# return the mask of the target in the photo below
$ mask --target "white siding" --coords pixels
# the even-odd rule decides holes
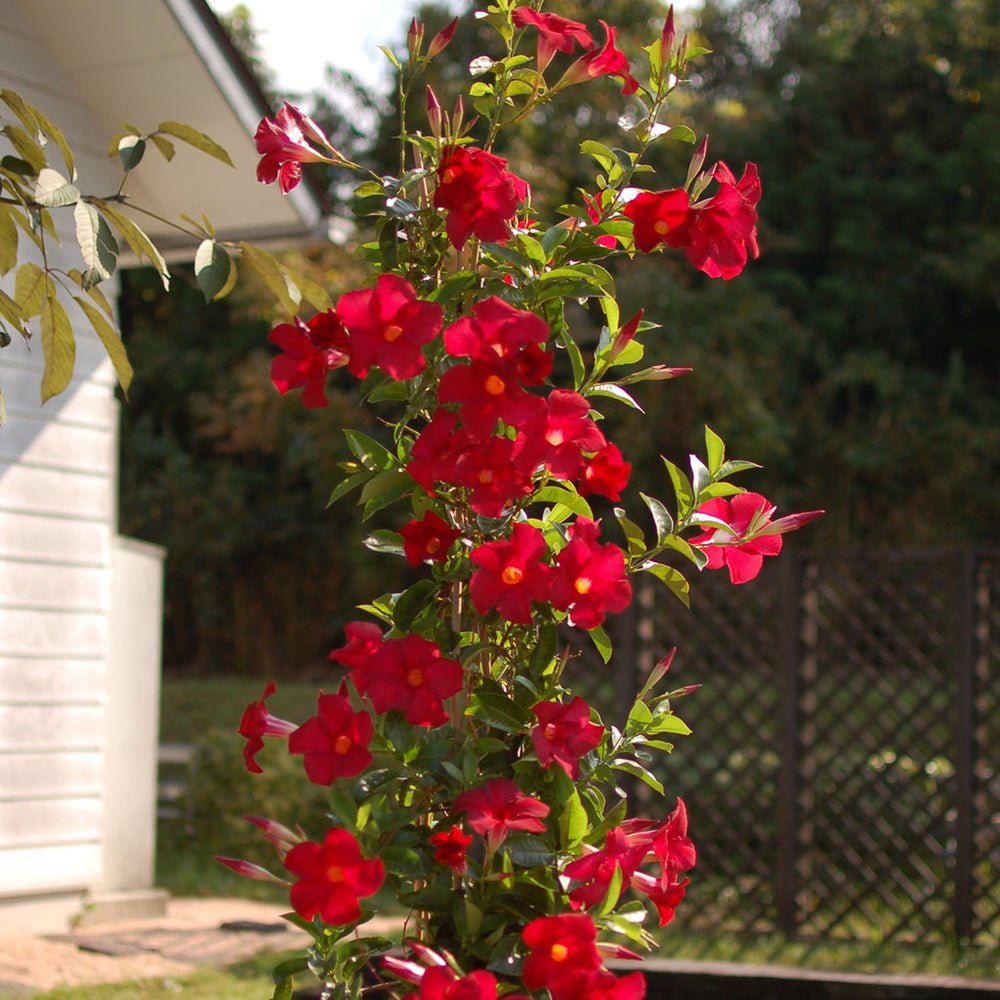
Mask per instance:
[[[26,344],[19,337],[1,353],[0,381],[7,401],[8,424],[0,429],[0,896],[14,896],[94,885],[101,875],[104,748],[107,742],[105,685],[111,584],[111,553],[116,517],[117,406],[112,395],[113,374],[97,339],[74,307],[69,311],[77,334],[76,371],[68,391],[42,406],[39,397],[42,358],[39,337]],[[65,132],[75,153],[83,191],[113,191],[119,173],[106,157],[107,136],[95,124],[79,95],[37,37],[15,0],[0,0],[0,85],[14,89],[45,112]],[[72,210],[54,211],[63,246],[49,248],[49,262],[61,268],[82,266],[73,235]],[[65,172],[57,149],[49,144],[52,166]],[[105,293],[112,299],[116,289],[105,286]]]

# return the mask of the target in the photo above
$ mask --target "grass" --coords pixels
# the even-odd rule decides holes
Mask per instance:
[[[236,731],[245,707],[252,701],[260,698],[265,682],[258,678],[244,677],[178,678],[164,678],[161,689],[160,742],[192,742],[209,729],[216,728]],[[320,685],[310,682],[291,681],[278,684],[278,691],[267,703],[272,714],[301,722],[316,712],[316,697]],[[337,677],[331,668],[331,679],[325,686],[327,690],[335,690]]]
[[[283,959],[292,955],[287,953],[277,954],[265,952],[251,959],[237,963],[225,969],[202,968],[189,976],[176,978],[157,978],[104,984],[64,987],[32,995],[32,1000],[179,1000],[259,1000],[270,995],[270,970]]]

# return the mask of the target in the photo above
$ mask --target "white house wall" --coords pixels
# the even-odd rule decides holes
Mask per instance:
[[[66,394],[40,406],[41,357],[38,339],[26,346],[19,337],[0,353],[0,381],[7,401],[8,423],[0,429],[0,930],[42,920],[51,926],[80,909],[85,890],[101,881],[104,866],[102,832],[105,804],[109,635],[116,512],[117,415],[111,369],[97,340],[77,313],[71,312],[77,334],[76,374]],[[107,135],[95,124],[78,95],[13,0],[0,0],[0,85],[17,90],[62,128],[76,154],[82,189],[99,192],[116,189],[118,172],[106,157]],[[82,266],[73,238],[71,211],[56,212],[64,244],[50,252],[49,262],[65,268]],[[50,146],[53,167],[64,170],[57,151]]]

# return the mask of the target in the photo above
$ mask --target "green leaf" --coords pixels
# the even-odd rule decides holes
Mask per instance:
[[[165,262],[160,252],[145,233],[134,221],[104,200],[92,199],[92,203],[98,207],[101,213],[125,240],[138,260],[147,259],[159,274],[165,290],[169,290],[169,273]]]
[[[662,545],[665,538],[674,532],[674,521],[670,513],[662,502],[641,492],[640,496],[648,508],[653,519],[656,532],[657,545]]]
[[[403,69],[399,60],[395,54],[389,47],[380,44],[379,49],[388,59],[395,69],[399,70]]]
[[[308,970],[308,958],[305,956],[298,956],[286,960],[278,964],[272,971],[272,977],[275,982],[288,978],[295,974]]]
[[[532,652],[529,663],[530,670],[535,674],[539,674],[547,668],[555,655],[558,644],[558,634],[554,624],[547,623],[542,625],[539,631],[539,639]]]
[[[168,162],[172,160],[175,154],[175,148],[173,144],[161,136],[154,134],[148,137],[153,143],[161,154]]]
[[[289,281],[276,260],[271,254],[245,242],[240,242],[238,245],[244,259],[259,275],[267,287],[290,316],[297,312],[301,299],[297,288],[290,287]]]
[[[708,469],[697,456],[691,454],[690,459],[692,474],[693,491],[696,499],[700,499],[701,492],[708,486],[711,481],[711,475]]]
[[[646,412],[642,408],[629,392],[619,385],[610,383],[598,383],[588,389],[585,394],[587,396],[600,396],[614,399],[642,413]]]
[[[610,766],[615,770],[627,773],[641,780],[660,795],[664,794],[664,787],[655,775],[636,761],[625,758],[617,758],[612,761]]]
[[[83,260],[92,276],[83,283],[90,285],[95,283],[94,279],[107,280],[115,271],[119,249],[117,242],[106,222],[94,206],[80,199],[74,209],[74,218],[76,226],[76,236]]]
[[[365,468],[372,471],[385,471],[398,468],[398,461],[385,447],[375,440],[362,432],[351,429],[345,429],[343,433],[347,441],[348,446],[352,453]]]
[[[582,355],[568,328],[564,328],[559,331],[559,339],[566,351],[570,362],[574,381],[574,388],[579,390],[586,380],[586,370]]]
[[[124,169],[128,172],[138,166],[142,159],[146,148],[145,140],[138,136],[128,134],[120,139],[118,145],[118,155]]]
[[[433,581],[424,579],[419,581],[402,593],[396,601],[393,611],[393,622],[396,628],[404,632],[409,631],[411,625],[424,609],[430,604],[432,599],[437,594],[437,587]]]
[[[215,299],[224,297],[232,289],[236,279],[236,270],[231,257],[224,247],[213,240],[207,238],[199,245],[194,262],[195,277],[207,303]]]
[[[0,129],[0,133],[6,136],[13,147],[18,157],[31,165],[32,172],[36,174],[45,168],[47,161],[45,153],[41,145],[24,130],[13,124],[9,124]]]
[[[18,268],[15,279],[14,298],[25,317],[40,315],[45,302],[48,278],[45,272],[36,264],[30,261],[23,264]]]
[[[626,538],[628,552],[632,557],[646,551],[646,543],[644,533],[640,527],[628,518],[623,508],[615,507],[613,512]]]
[[[588,630],[588,634],[596,649],[605,664],[609,661],[613,651],[611,642],[605,630],[602,627],[598,626]]]
[[[593,512],[588,502],[576,492],[557,486],[547,486],[537,491],[532,498],[532,502],[538,502],[562,505],[577,516],[582,516],[594,520]]]
[[[761,466],[753,462],[742,460],[730,460],[725,462],[718,471],[717,478],[722,479],[743,471],[747,471],[761,468]]]
[[[5,275],[17,264],[18,256],[18,234],[17,227],[11,217],[11,212],[16,210],[8,206],[0,206],[0,275]]]
[[[46,207],[61,207],[76,203],[81,197],[81,191],[57,171],[46,166],[39,172],[33,195],[34,201]]]
[[[271,1000],[292,1000],[293,994],[293,981],[291,977],[286,977],[275,982]]]
[[[446,304],[458,298],[474,287],[477,277],[472,271],[460,271],[450,275],[427,296],[428,301],[432,301],[442,304]]]
[[[466,710],[466,714],[478,719],[503,732],[524,732],[531,728],[534,720],[525,710],[500,692],[479,690],[473,694]]]
[[[664,458],[663,460],[673,485],[677,501],[677,509],[679,518],[683,521],[693,509],[695,496],[690,483],[686,476],[676,465]]]
[[[367,520],[372,514],[388,506],[414,489],[414,481],[407,473],[395,471],[379,472],[367,482],[362,489],[359,503],[364,504],[363,519]]]
[[[623,873],[620,865],[616,865],[606,893],[601,903],[594,909],[590,910],[590,915],[593,919],[597,920],[607,915],[616,907],[621,895],[623,880]]]
[[[65,390],[72,376],[75,363],[75,342],[73,330],[65,310],[56,297],[55,290],[50,281],[41,314],[41,340],[44,362],[41,390],[41,401],[44,402]]]
[[[159,133],[165,133],[188,144],[213,157],[231,167],[234,166],[226,150],[207,135],[187,125],[174,121],[166,121],[160,123],[155,131]]]
[[[385,529],[380,529],[365,537],[362,542],[368,549],[377,552],[403,556],[404,550],[402,538],[397,532]]]
[[[542,866],[550,866],[554,860],[554,855],[552,850],[542,838],[525,834],[514,834],[507,839],[503,848],[511,860],[519,866],[528,868]]]
[[[647,730],[647,735],[670,733],[687,736],[693,732],[684,721],[668,710],[656,713],[652,722]]]
[[[642,569],[655,577],[665,584],[685,606],[690,607],[690,583],[679,571],[672,567],[667,566],[661,563],[652,562],[644,565]]]
[[[81,296],[74,296],[74,299],[86,315],[99,338],[113,366],[118,380],[126,397],[133,377],[133,370],[118,332],[97,307]]]
[[[559,830],[560,842],[565,849],[570,849],[581,843],[589,828],[588,816],[578,793],[575,787],[565,799],[559,818]]]
[[[27,326],[27,315],[19,304],[0,288],[0,315],[10,323],[15,326],[26,339],[31,336]]]
[[[4,89],[0,93],[0,97],[11,109],[28,129],[32,130],[37,135],[41,132],[55,142],[61,153],[71,180],[75,180],[76,172],[73,154],[62,132],[37,108],[27,103],[14,90]]]
[[[706,452],[708,460],[708,467],[713,479],[716,477],[725,459],[725,447],[722,438],[706,425],[705,430]]]

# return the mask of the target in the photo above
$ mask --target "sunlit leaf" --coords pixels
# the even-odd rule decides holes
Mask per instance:
[[[225,149],[207,135],[185,124],[174,121],[165,121],[158,124],[155,132],[165,133],[190,145],[230,166],[234,166],[229,155]]]

